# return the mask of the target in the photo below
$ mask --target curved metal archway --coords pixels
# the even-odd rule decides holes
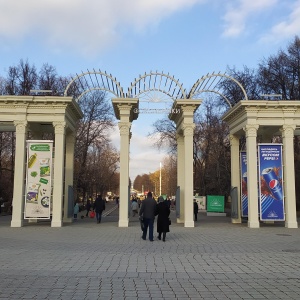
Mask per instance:
[[[163,102],[163,100],[155,99],[154,96],[149,96],[149,93],[161,93],[168,97],[168,101],[179,99],[198,99],[200,94],[209,92],[217,94],[225,100],[229,107],[233,107],[230,101],[221,90],[221,83],[224,78],[228,79],[235,83],[242,91],[245,100],[248,100],[247,94],[241,83],[234,78],[228,75],[220,73],[213,73],[205,75],[198,79],[192,87],[188,94],[184,88],[182,83],[181,83],[168,73],[160,72],[156,71],[143,74],[133,81],[128,89],[127,94],[123,92],[123,88],[117,80],[116,78],[106,72],[98,71],[87,71],[75,76],[67,86],[64,92],[64,96],[71,95],[76,95],[76,101],[78,101],[82,96],[91,91],[96,90],[102,90],[110,93],[119,98],[138,98],[142,95],[148,95],[148,98],[153,98],[146,102]]]
[[[186,99],[186,91],[183,86],[179,81],[175,79],[175,77],[165,73],[156,71],[157,72],[152,72],[143,74],[145,75],[140,75],[139,78],[134,80],[131,85],[128,89],[128,97],[132,97],[137,98],[142,94],[153,91],[162,93],[166,95],[170,98],[174,100],[179,99]]]
[[[221,89],[220,84],[223,79],[226,78],[232,81],[238,85],[242,92],[244,96],[244,100],[248,100],[248,97],[246,92],[244,88],[241,83],[234,78],[228,75],[224,74],[218,73],[213,73],[203,76],[199,79],[197,81],[193,86],[190,91],[188,95],[189,100],[190,99],[195,98],[202,93],[210,92],[215,93],[224,98],[230,108],[232,105],[228,98],[220,91]],[[220,79],[216,81],[217,77],[218,78]]]
[[[81,75],[76,74],[76,77],[73,78],[67,86],[64,92],[64,96],[72,94],[78,95],[75,97],[77,102],[82,96],[88,92],[95,90],[102,90],[111,93],[116,97],[120,98],[124,98],[125,96],[123,89],[117,79],[110,74],[100,71],[94,71],[96,70],[91,71],[87,70],[87,72],[83,72]]]

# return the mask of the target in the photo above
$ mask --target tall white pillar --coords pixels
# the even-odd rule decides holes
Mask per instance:
[[[131,122],[119,122],[118,124],[120,131],[120,188],[119,211],[119,227],[128,227],[129,222],[128,213],[128,204],[129,190],[128,192],[129,184],[129,148],[130,132]]]
[[[14,173],[14,180],[13,201],[12,203],[13,207],[12,214],[11,227],[23,227],[24,211],[24,203],[25,199],[24,195],[24,191],[25,165],[26,149],[25,145],[26,141],[27,125],[27,121],[15,121],[14,124],[16,128],[15,166]]]
[[[184,173],[186,179],[184,185],[184,223],[184,227],[194,227],[193,212],[193,201],[194,187],[193,182],[194,184],[193,175],[193,136],[195,124],[185,124],[182,126],[184,138]]]
[[[258,125],[253,124],[247,125],[244,129],[246,133],[247,161],[247,182],[248,204],[248,228],[259,228],[260,226],[258,218],[258,184],[257,179],[258,181],[257,164],[257,145],[256,141]]]
[[[295,125],[284,125],[281,130],[282,134],[283,142],[283,162],[284,166],[283,168],[283,172],[285,203],[285,210],[286,216],[285,227],[290,228],[298,228],[296,209],[295,181],[294,156],[294,135]]]
[[[52,122],[55,130],[55,145],[54,170],[53,189],[52,218],[51,227],[62,227],[63,223],[62,220],[63,198],[64,176],[64,161],[65,139],[65,130],[66,122]]]
[[[177,218],[177,223],[184,223],[184,214],[185,208],[184,203],[184,196],[185,180],[185,176],[184,169],[185,171],[184,160],[184,138],[182,134],[178,133],[176,136],[177,142],[177,184],[180,188],[179,213],[179,218]],[[176,198],[176,202],[178,201]]]
[[[240,181],[240,165],[239,160],[240,162],[239,142],[239,138],[236,136],[231,134],[230,137],[231,160],[231,183],[232,187],[236,187],[237,189],[238,201],[237,206],[238,214],[237,218],[232,218],[231,221],[233,223],[240,223],[242,222],[241,215],[241,199],[240,194],[241,196],[240,189],[241,184]]]
[[[73,220],[73,215],[68,217],[68,213],[69,207],[71,204],[69,202],[69,186],[73,186],[73,177],[74,161],[74,157],[75,137],[74,132],[68,132],[66,135],[66,145],[65,166],[65,186],[64,209],[64,213],[63,218],[64,222],[72,222]],[[73,198],[72,201],[73,203]]]

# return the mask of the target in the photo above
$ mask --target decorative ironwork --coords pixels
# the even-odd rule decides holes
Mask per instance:
[[[77,101],[87,93],[96,90],[100,90],[108,92],[119,98],[139,98],[140,102],[169,103],[179,99],[195,99],[199,98],[199,95],[205,93],[213,93],[217,94],[225,100],[229,107],[232,107],[232,103],[222,90],[222,81],[228,79],[236,84],[241,90],[244,96],[244,100],[248,100],[247,94],[241,83],[234,78],[228,75],[220,73],[210,73],[198,79],[188,94],[181,83],[168,73],[160,72],[157,71],[153,72],[145,73],[133,81],[128,89],[127,94],[123,92],[123,89],[117,79],[107,72],[97,71],[88,71],[75,76],[67,86],[64,92],[64,96],[73,95]]]
[[[244,96],[244,100],[248,100],[247,94],[241,83],[232,77],[225,74],[220,73],[215,73],[213,72],[212,74],[208,74],[204,76],[203,76],[199,79],[197,81],[193,86],[190,91],[187,98],[191,99],[196,98],[198,98],[200,94],[204,93],[209,92],[215,93],[224,98],[227,103],[231,108],[233,106],[232,105],[228,98],[222,93],[222,86],[221,84],[222,80],[227,79],[231,80],[239,86]]]
[[[125,96],[122,88],[120,84],[115,77],[105,72],[100,71],[94,71],[96,70],[91,71],[87,70],[88,71],[81,74],[76,74],[76,77],[73,78],[66,88],[64,92],[64,96],[73,95],[77,101],[84,95],[89,92],[96,90],[100,90],[112,93],[115,97],[120,98],[124,98]]]

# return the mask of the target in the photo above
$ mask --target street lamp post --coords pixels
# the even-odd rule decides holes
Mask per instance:
[[[161,174],[161,161],[160,164],[160,196],[161,194],[161,185],[162,181]]]

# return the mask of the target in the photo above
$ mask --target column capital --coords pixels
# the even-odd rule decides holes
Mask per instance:
[[[257,137],[257,131],[259,127],[259,125],[255,124],[248,124],[242,129],[245,131],[246,135],[246,137]]]
[[[184,136],[192,136],[194,133],[195,124],[193,123],[189,124],[183,124],[182,128]]]
[[[129,137],[130,133],[131,123],[129,122],[119,122],[118,125],[120,131],[120,135],[128,135]]]
[[[280,127],[281,134],[282,132],[282,137],[285,138],[289,137],[292,138],[294,137],[294,131],[296,127],[295,125],[283,125],[281,129]]]
[[[27,130],[27,126],[28,122],[26,121],[21,121],[17,120],[19,121],[14,121],[14,125],[16,128],[16,133],[18,133],[25,134]]]
[[[54,130],[55,130],[55,134],[64,134],[65,132],[66,122],[62,121],[60,122],[53,122]]]
[[[239,137],[236,136],[232,134],[231,133],[229,137],[230,139],[230,145],[233,146],[239,146]]]

